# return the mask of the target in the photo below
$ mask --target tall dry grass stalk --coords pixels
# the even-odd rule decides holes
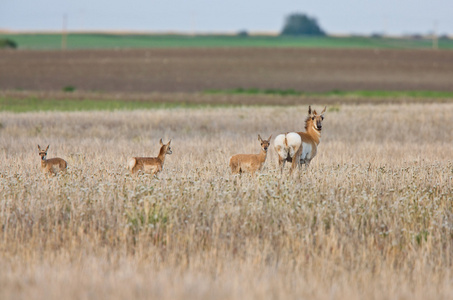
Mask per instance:
[[[275,152],[271,148],[264,170],[256,177],[231,175],[228,168],[228,158],[235,153],[258,153],[256,134],[267,135],[302,129],[307,107],[282,107],[116,112],[31,113],[21,114],[0,113],[0,148],[0,299],[11,299],[133,299],[338,299],[451,299],[453,295],[453,202],[452,189],[453,167],[453,104],[422,104],[418,105],[348,106],[338,107],[327,112],[319,152],[308,170],[303,169],[292,176],[279,174]],[[172,139],[173,155],[169,156],[158,179],[149,176],[131,177],[125,167],[129,156],[157,156],[159,138]],[[39,169],[38,143],[51,145],[48,156],[65,158],[69,165],[67,174],[46,178]]]

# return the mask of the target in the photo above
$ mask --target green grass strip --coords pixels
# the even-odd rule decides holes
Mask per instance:
[[[174,103],[163,103],[147,101],[133,101],[111,100],[82,100],[66,99],[62,100],[50,99],[28,98],[22,98],[18,99],[14,98],[4,98],[0,98],[0,111],[18,112],[51,111],[95,111],[100,110],[104,111],[127,110],[154,109],[166,109],[183,107],[186,108],[196,108],[202,106],[198,104]]]
[[[276,89],[263,89],[251,88],[247,89],[241,88],[225,90],[206,90],[205,93],[210,94],[227,94],[264,95],[293,96],[304,96],[345,97],[352,98],[350,97],[363,98],[373,97],[386,98],[399,98],[403,97],[408,98],[453,98],[453,92],[437,91],[361,91],[346,91],[336,90],[325,92],[308,92],[298,91],[291,89],[282,90]]]
[[[264,90],[260,89],[247,89],[240,88],[229,90],[214,90],[204,91],[208,94],[231,95],[242,95],[244,102],[226,103],[224,101],[217,102],[216,97],[205,103],[191,103],[190,96],[187,101],[175,102],[136,100],[121,100],[109,99],[105,100],[81,99],[57,99],[36,97],[32,96],[28,97],[0,96],[0,111],[17,112],[15,113],[41,111],[104,111],[127,110],[156,109],[190,108],[223,107],[229,107],[247,104],[248,99],[252,100],[247,105],[261,105],[259,100],[254,96],[266,95],[279,97],[291,96],[295,97],[300,96],[302,100],[311,97],[315,97],[322,98],[326,100],[338,101],[342,99],[356,103],[364,102],[368,99],[387,99],[391,101],[394,99],[417,99],[421,100],[438,99],[453,99],[453,92],[422,91],[333,91],[320,93],[295,91],[291,89],[285,90],[268,89]],[[272,105],[279,105],[279,99],[275,98]]]
[[[127,48],[190,48],[241,47],[294,47],[339,48],[362,48],[413,49],[427,49],[432,48],[432,39],[421,39],[351,36],[342,37],[326,36],[319,37],[307,36],[254,36],[220,35],[196,35],[134,34],[99,34],[69,33],[66,39],[66,49],[104,49]],[[62,34],[0,34],[0,38],[7,38],[16,42],[19,49],[45,50],[54,50],[61,49],[62,43]],[[438,39],[438,49],[453,49],[453,39]]]

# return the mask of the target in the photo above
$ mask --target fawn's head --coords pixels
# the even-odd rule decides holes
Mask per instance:
[[[263,140],[259,134],[258,135],[258,140],[260,141],[262,150],[264,150],[266,153],[270,145],[270,142],[272,135],[266,140]]]
[[[170,140],[167,144],[163,144],[162,140],[161,138],[159,142],[161,147],[160,153],[167,154],[172,154],[172,152],[170,144],[171,142],[171,138]]]
[[[324,119],[324,114],[326,110],[326,107],[324,107],[323,111],[319,115],[317,114],[316,110],[311,111],[311,105],[310,107],[309,105],[308,116],[306,120],[305,129],[308,130],[309,124],[310,123],[312,123],[313,128],[318,131],[321,131],[322,129],[322,122]]]
[[[45,160],[47,155],[47,150],[48,150],[50,145],[48,145],[46,149],[40,149],[42,148],[38,145],[39,154],[42,160]]]

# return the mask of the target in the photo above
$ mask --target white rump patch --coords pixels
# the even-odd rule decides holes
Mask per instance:
[[[276,137],[274,141],[274,147],[280,158],[280,159],[284,160],[288,157],[294,157],[295,154],[301,145],[302,141],[300,135],[294,132],[290,132],[292,133],[285,134],[281,134]]]
[[[299,134],[294,132],[289,132],[291,133],[286,134],[286,136],[288,147],[289,154],[292,159],[301,145],[302,144],[302,140]]]
[[[131,170],[135,167],[136,163],[136,159],[135,158],[131,158],[128,162],[128,166],[129,170]]]
[[[278,154],[281,159],[286,159],[287,155],[288,155],[286,142],[285,141],[285,134],[279,134],[274,140],[274,148],[275,150]]]

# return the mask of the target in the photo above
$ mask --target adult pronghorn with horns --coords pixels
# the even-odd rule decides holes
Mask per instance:
[[[322,122],[324,118],[324,114],[326,110],[326,106],[319,116],[315,110],[311,111],[311,106],[309,106],[308,115],[305,121],[305,132],[290,132],[285,134],[281,134],[276,137],[274,141],[274,148],[278,154],[280,167],[282,173],[286,161],[291,162],[292,163],[290,173],[292,173],[295,167],[304,164],[308,167],[311,161],[317,155],[317,147],[320,142],[322,126]]]

